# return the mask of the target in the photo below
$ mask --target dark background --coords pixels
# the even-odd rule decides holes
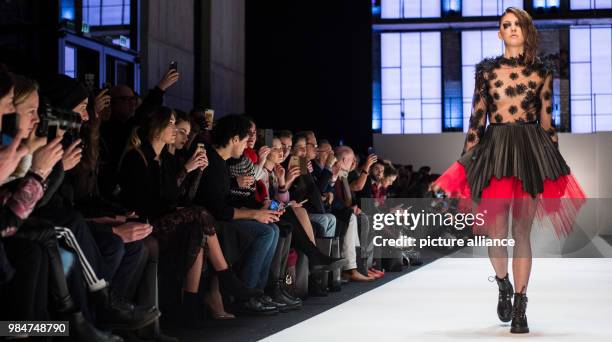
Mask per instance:
[[[310,129],[315,131],[319,138],[327,138],[337,144],[341,138],[345,144],[364,152],[372,145],[371,126],[372,91],[371,58],[371,0],[334,0],[322,2],[297,0],[285,1],[246,0],[246,112],[257,120],[259,127],[296,130]]]

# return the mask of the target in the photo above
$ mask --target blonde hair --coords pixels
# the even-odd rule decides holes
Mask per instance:
[[[12,76],[14,83],[14,97],[13,101],[14,105],[19,105],[26,101],[27,98],[33,93],[38,91],[39,87],[37,82],[33,80],[17,74],[13,74]]]

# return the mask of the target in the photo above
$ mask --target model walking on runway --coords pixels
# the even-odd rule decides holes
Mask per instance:
[[[552,101],[553,67],[546,61],[537,56],[537,31],[529,14],[523,10],[511,7],[505,10],[500,19],[498,37],[503,40],[505,46],[503,56],[485,59],[476,66],[475,85],[469,128],[461,157],[432,185],[434,190],[441,189],[451,198],[469,198],[478,203],[478,210],[487,212],[484,227],[474,227],[475,234],[482,234],[492,238],[507,238],[510,212],[512,216],[512,236],[515,241],[512,264],[514,289],[509,279],[508,270],[508,252],[506,247],[489,247],[489,256],[496,274],[495,279],[499,287],[497,311],[500,320],[507,322],[511,320],[511,333],[529,333],[526,315],[527,298],[526,293],[532,262],[530,235],[534,219],[547,219],[554,225],[556,236],[565,236],[571,232],[573,222],[580,207],[585,202],[585,196],[558,149],[558,138],[552,120]],[[490,123],[485,129],[487,117]]]

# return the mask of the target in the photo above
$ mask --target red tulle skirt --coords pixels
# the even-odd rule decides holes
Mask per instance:
[[[572,174],[562,175],[555,179],[545,179],[543,183],[543,191],[535,196],[525,191],[521,180],[514,176],[507,176],[500,178],[492,176],[476,202],[472,195],[464,165],[456,161],[432,184],[434,188],[439,188],[445,192],[448,197],[461,199],[459,207],[461,211],[467,211],[485,213],[485,225],[474,227],[474,234],[493,236],[497,235],[495,229],[501,229],[498,225],[492,224],[498,215],[507,213],[511,205],[514,220],[533,213],[532,217],[540,223],[546,223],[554,228],[557,237],[562,237],[570,234],[578,212],[586,200],[584,192]]]

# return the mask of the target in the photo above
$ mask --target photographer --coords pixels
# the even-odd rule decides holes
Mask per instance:
[[[64,168],[73,169],[80,160],[79,135],[80,122],[89,118],[87,111],[88,95],[84,86],[68,76],[58,75],[44,84],[43,94],[48,103],[44,103],[39,125],[52,133],[55,131],[66,148],[62,163],[58,163],[49,177],[49,187],[34,213],[33,217],[49,220],[56,226],[67,227],[74,236],[84,254],[90,262],[95,273],[105,279],[112,280],[111,287],[105,286],[101,288],[93,283],[87,283],[97,312],[96,318],[99,324],[108,326],[121,327],[127,330],[136,329],[156,319],[160,314],[154,307],[135,307],[128,303],[124,303],[122,294],[133,279],[137,262],[141,259],[144,252],[143,243],[125,244],[119,233],[124,230],[147,230],[135,223],[115,223],[117,226],[94,224],[88,225],[84,218],[74,207],[74,191],[69,181],[65,181]],[[88,308],[86,295],[75,299],[81,302],[83,308]],[[140,235],[127,242],[142,240],[147,235]],[[63,127],[70,129],[64,133]]]
[[[0,191],[1,201],[0,231],[7,245],[8,256],[19,271],[3,290],[3,307],[14,308],[10,317],[3,317],[7,312],[2,312],[2,319],[40,320],[49,319],[46,306],[47,284],[50,288],[51,299],[59,319],[70,321],[72,336],[78,340],[87,338],[93,341],[121,341],[118,337],[99,331],[89,324],[75,305],[68,291],[56,238],[56,230],[50,225],[42,221],[31,220],[27,218],[43,195],[47,176],[53,166],[60,161],[62,154],[60,140],[56,139],[39,150],[31,161],[32,169],[20,178],[2,187]],[[16,107],[19,116],[16,127],[4,127],[2,132],[13,139],[9,148],[14,152],[28,135],[32,136],[37,120],[38,95],[34,83],[16,75]],[[0,248],[0,280],[7,281],[11,279],[11,267]],[[18,158],[16,162],[24,162]],[[0,178],[3,183],[5,178]]]

